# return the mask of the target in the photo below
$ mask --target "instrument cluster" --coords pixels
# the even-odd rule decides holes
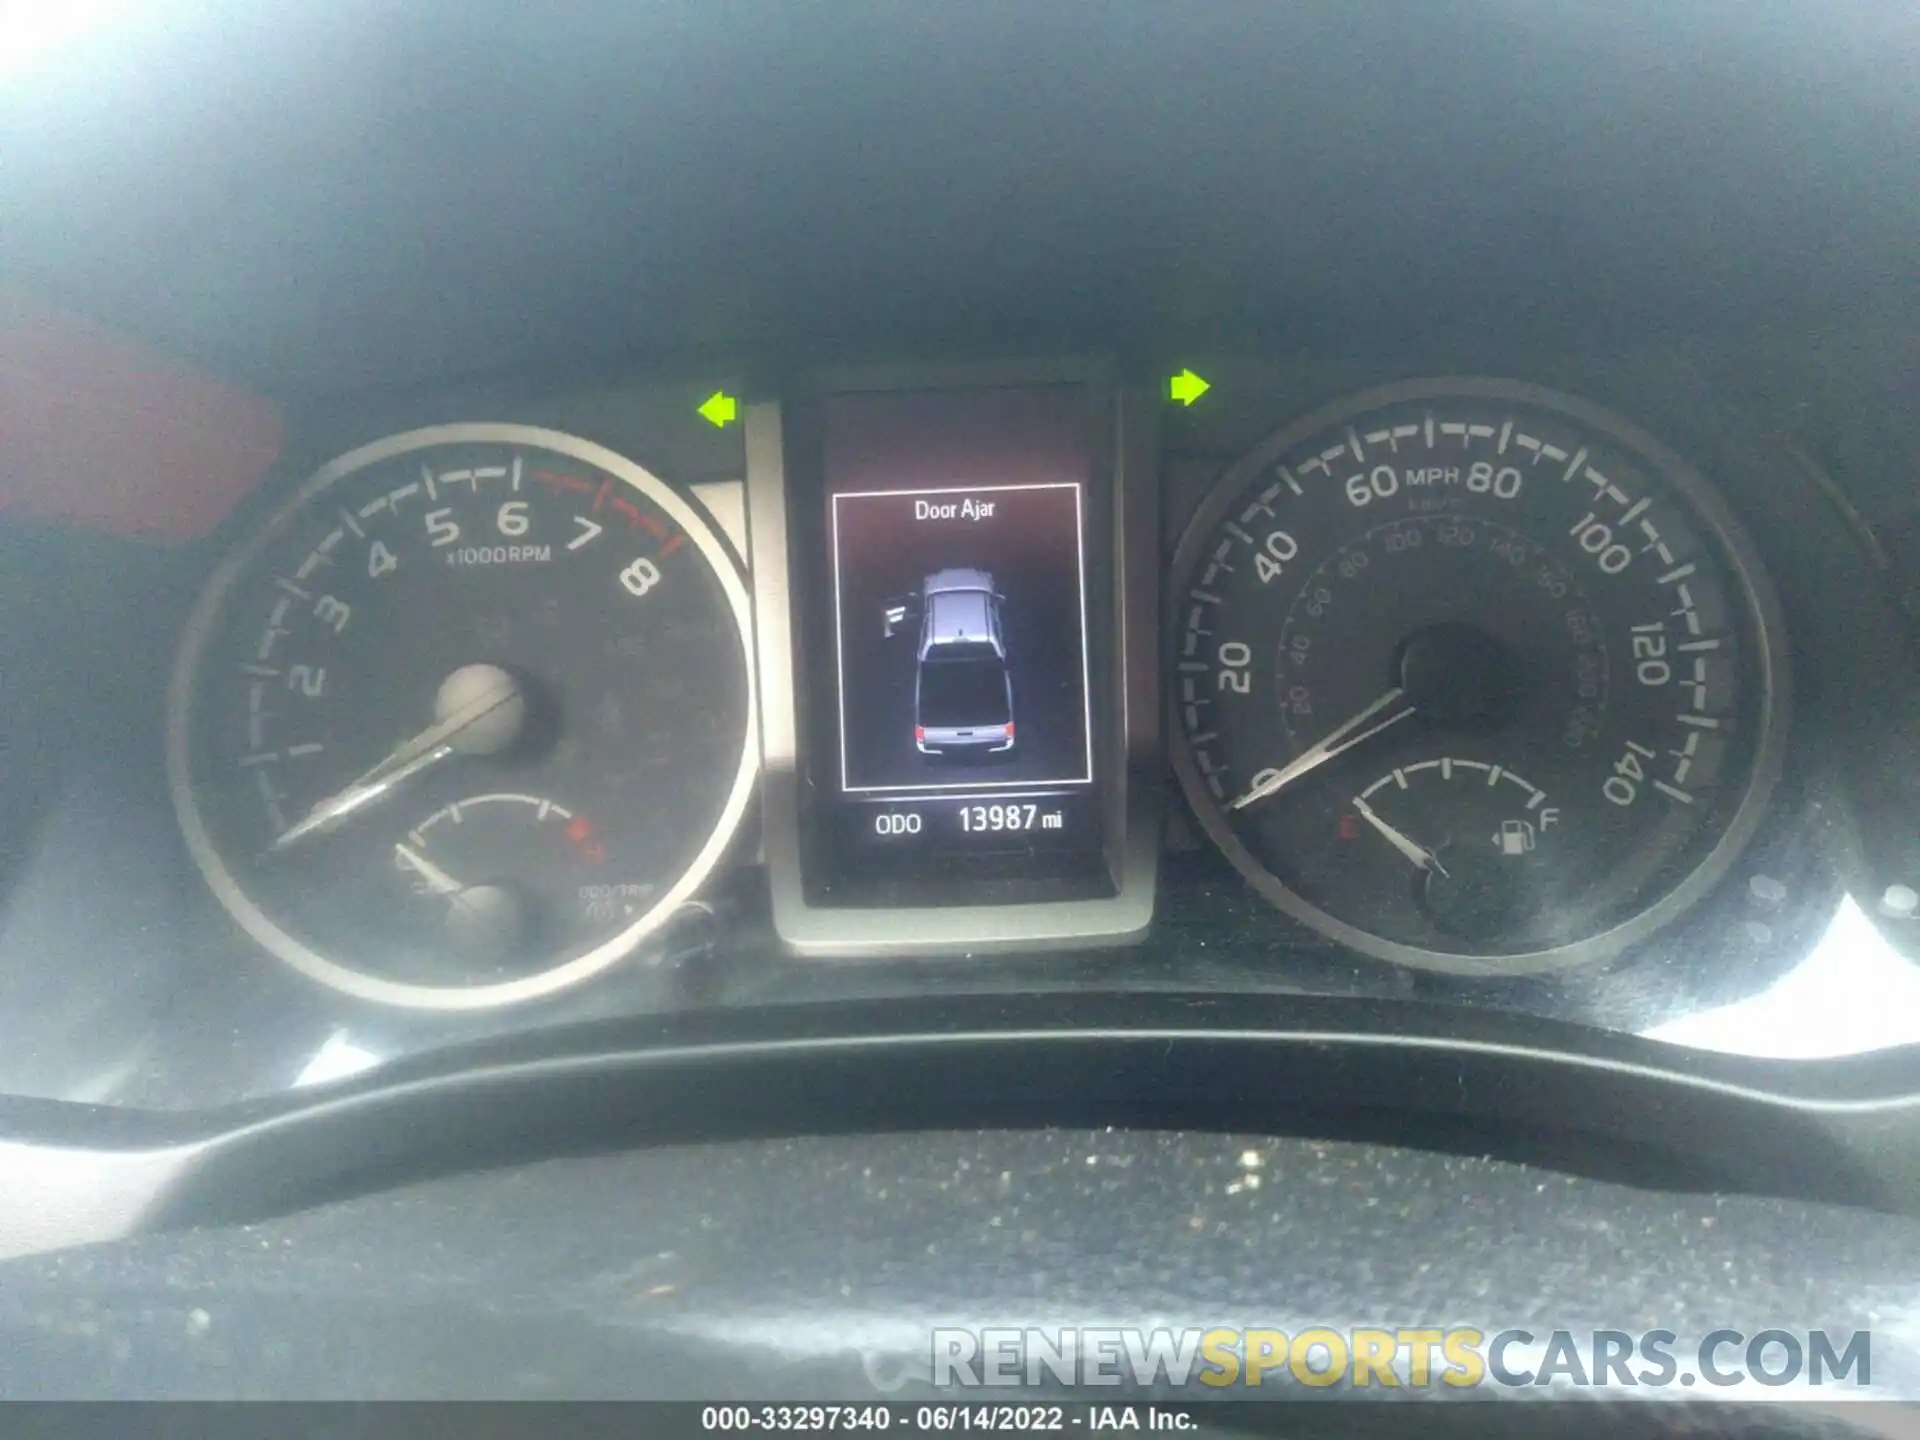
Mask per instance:
[[[163,710],[165,792],[194,892],[172,920],[180,986],[320,1035],[333,1066],[572,1019],[958,989],[1189,988],[1396,997],[1499,1008],[1752,1054],[1793,1053],[1750,1016],[1771,995],[1853,995],[1821,1043],[1833,1054],[1891,1043],[1863,981],[1803,976],[1812,962],[1904,994],[1920,922],[1912,850],[1886,831],[1902,783],[1835,738],[1866,717],[1907,735],[1916,709],[1905,622],[1881,593],[1884,560],[1846,493],[1776,431],[1720,397],[1601,367],[1398,378],[1388,366],[1225,358],[1170,366],[1090,358],[819,370],[754,384],[613,383],[585,394],[438,395],[307,417],[275,475],[213,535],[164,562],[192,593],[148,618],[171,650]],[[221,1058],[190,1083],[163,1039],[143,1103],[193,1103],[286,1085],[263,1048]],[[30,870],[14,894],[9,928],[55,900]],[[13,1077],[7,1088],[71,1094],[70,1085]]]

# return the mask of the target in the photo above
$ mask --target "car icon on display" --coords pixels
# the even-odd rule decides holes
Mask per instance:
[[[917,613],[919,625],[915,690],[915,741],[920,752],[932,755],[1000,755],[1015,749],[1015,729],[1012,687],[1008,668],[1002,612],[1004,597],[996,591],[992,574],[981,569],[944,569],[927,575],[918,594],[887,602],[883,632],[890,638],[909,630]]]

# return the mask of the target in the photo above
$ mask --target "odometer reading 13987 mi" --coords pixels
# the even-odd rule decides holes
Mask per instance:
[[[1286,912],[1354,948],[1390,960],[1470,973],[1525,973],[1614,953],[1678,913],[1719,876],[1755,827],[1778,763],[1785,708],[1784,654],[1776,606],[1747,541],[1704,479],[1655,441],[1596,407],[1540,389],[1497,380],[1415,382],[1343,400],[1278,433],[1225,474],[1179,545],[1170,595],[1175,768],[1202,825],[1242,873]]]

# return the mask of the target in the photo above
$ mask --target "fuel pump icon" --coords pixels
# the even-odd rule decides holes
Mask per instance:
[[[1530,852],[1536,847],[1537,837],[1534,826],[1525,820],[1509,819],[1501,822],[1500,828],[1492,838],[1494,844],[1504,856],[1514,857]]]
[[[1518,857],[1533,851],[1544,832],[1556,826],[1559,821],[1559,810],[1554,807],[1544,807],[1535,812],[1539,823],[1538,830],[1533,822],[1520,819],[1508,819],[1501,822],[1499,828],[1491,837],[1491,843],[1506,857]]]

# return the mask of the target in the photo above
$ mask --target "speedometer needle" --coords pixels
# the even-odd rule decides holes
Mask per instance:
[[[1448,873],[1433,854],[1379,816],[1363,798],[1354,795],[1351,802],[1359,814],[1420,870],[1434,872],[1446,878]]]
[[[283,850],[314,834],[331,828],[385,797],[406,779],[456,754],[493,754],[505,749],[518,737],[525,717],[525,693],[512,673],[493,665],[469,665],[454,671],[440,687],[436,701],[437,719],[339,791],[316,802],[307,815],[277,836],[268,849]]]
[[[1229,809],[1241,809],[1277,792],[1341,753],[1413,714],[1415,708],[1410,702],[1371,726],[1367,723],[1402,701],[1405,693],[1399,686],[1391,689],[1284,766],[1270,773],[1245,793],[1230,803]]]

